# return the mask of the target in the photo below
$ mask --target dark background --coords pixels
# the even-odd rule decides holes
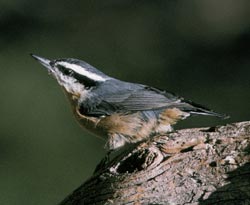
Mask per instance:
[[[104,155],[104,142],[82,130],[73,118],[68,102],[54,79],[47,75],[46,70],[29,56],[30,52],[49,58],[75,57],[84,60],[110,75],[124,80],[143,83],[169,90],[194,101],[206,105],[219,112],[231,115],[230,119],[224,121],[209,117],[194,117],[179,123],[178,128],[209,126],[239,121],[249,120],[250,78],[250,0],[219,0],[162,1],[116,0],[62,1],[0,0],[0,96],[0,204],[6,205],[23,204],[27,205],[40,204],[57,204],[91,175],[96,165]]]

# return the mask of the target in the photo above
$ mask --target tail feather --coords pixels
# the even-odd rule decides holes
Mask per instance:
[[[197,111],[193,111],[189,112],[192,114],[203,115],[214,116],[219,118],[226,119],[230,118],[230,117],[229,115],[217,113],[210,110],[198,110]]]
[[[202,105],[195,103],[191,101],[185,100],[185,104],[186,102],[189,106],[186,107],[188,112],[192,114],[200,115],[204,115],[213,116],[224,119],[228,119],[230,116],[226,114],[222,114],[214,112],[214,111],[209,109]]]

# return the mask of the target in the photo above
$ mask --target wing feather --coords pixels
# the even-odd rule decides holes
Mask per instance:
[[[80,113],[91,116],[105,116],[110,115],[114,113],[125,113],[123,114],[140,111],[158,110],[170,108],[177,108],[185,112],[193,114],[206,115],[210,115],[224,118],[227,116],[216,113],[209,109],[203,106],[184,99],[169,92],[165,91],[152,87],[144,85],[138,84],[133,84],[120,81],[116,81],[116,83],[112,83],[110,84],[106,83],[102,86],[108,86],[105,88],[103,87],[96,90],[94,95],[83,102],[80,107]]]
[[[115,112],[121,112],[126,113],[139,111],[154,110],[168,107],[172,107],[180,102],[180,98],[170,93],[153,88],[147,86],[139,85],[133,89],[118,89],[112,90],[107,93],[98,93],[96,96],[89,99],[80,107],[80,112],[89,115],[95,116],[106,115],[110,115]]]

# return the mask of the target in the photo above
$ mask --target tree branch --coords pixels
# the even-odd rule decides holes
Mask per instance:
[[[129,149],[122,152],[107,163],[101,163],[91,178],[84,183],[59,205],[102,205],[117,204],[121,205],[144,204],[185,205],[190,204],[194,205],[245,204],[250,204],[250,122],[242,122],[222,126],[207,128],[200,128],[180,130],[163,136],[156,136],[146,142],[142,142]]]

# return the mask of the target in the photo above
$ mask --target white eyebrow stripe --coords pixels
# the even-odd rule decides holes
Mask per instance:
[[[89,78],[90,79],[97,81],[101,81],[102,82],[107,80],[107,79],[94,73],[92,73],[86,70],[82,67],[78,65],[69,63],[67,62],[60,62],[56,64],[63,66],[72,70],[75,71],[75,72],[85,76]]]

